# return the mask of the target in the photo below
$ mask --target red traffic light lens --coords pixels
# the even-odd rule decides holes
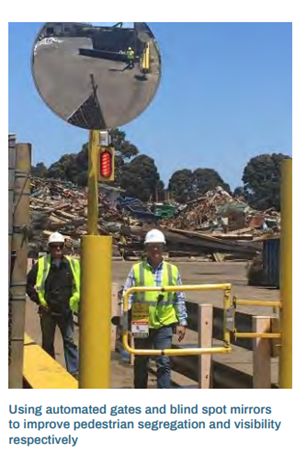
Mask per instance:
[[[111,177],[112,173],[112,154],[110,151],[106,150],[100,153],[100,173],[101,177],[106,178],[107,178]]]

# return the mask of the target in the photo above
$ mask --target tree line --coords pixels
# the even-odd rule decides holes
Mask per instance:
[[[115,150],[115,184],[125,190],[125,196],[136,197],[145,202],[158,199],[160,201],[164,199],[165,189],[169,191],[172,199],[182,204],[202,196],[208,191],[220,186],[234,196],[240,196],[255,209],[264,210],[273,207],[280,211],[280,192],[281,164],[282,160],[291,157],[280,153],[264,154],[251,158],[244,169],[242,177],[243,185],[236,188],[232,191],[229,184],[225,182],[216,170],[208,168],[198,168],[193,171],[189,169],[176,170],[171,177],[167,189],[161,178],[154,161],[151,157],[141,153],[136,145],[127,140],[125,132],[119,129],[111,129],[112,144]],[[87,186],[88,170],[88,143],[85,143],[79,153],[65,154],[48,168],[42,161],[32,167],[32,175],[41,178],[54,178],[69,181],[81,186]]]

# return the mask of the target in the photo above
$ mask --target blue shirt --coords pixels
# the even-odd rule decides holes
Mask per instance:
[[[186,302],[185,304],[186,298],[184,292],[177,291],[176,294],[176,299],[173,303],[175,308],[178,319],[180,325],[185,326],[187,325],[187,317]],[[155,286],[162,287],[162,283],[163,269],[164,261],[162,261],[155,270],[147,261],[147,263],[151,270],[154,278]],[[133,268],[130,271],[123,290],[123,295],[127,289],[131,288],[136,286],[136,283]],[[133,293],[130,293],[128,302],[130,308],[133,301],[134,295]],[[179,273],[176,281],[176,285],[182,285],[182,281]]]

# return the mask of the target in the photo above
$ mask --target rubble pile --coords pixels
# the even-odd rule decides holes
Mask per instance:
[[[100,234],[110,234],[113,238],[113,255],[137,259],[143,251],[143,241],[147,231],[154,227],[161,229],[166,236],[168,257],[190,257],[218,261],[233,259],[252,259],[262,248],[261,239],[279,229],[280,215],[272,209],[262,213],[257,212],[249,207],[243,199],[233,197],[218,186],[214,191],[207,192],[205,196],[183,205],[178,205],[176,216],[170,219],[161,219],[150,210],[149,204],[136,205],[137,203],[122,197],[109,198],[104,191],[98,191],[99,213],[98,229]],[[80,237],[87,233],[87,189],[78,187],[72,183],[54,179],[41,179],[34,176],[31,180],[30,212],[31,226],[29,239],[30,251],[47,251],[47,240],[51,232],[58,231],[66,237],[67,247],[74,253],[78,254],[80,249]]]
[[[252,239],[261,235],[265,232],[279,232],[280,228],[280,213],[276,212],[273,208],[263,212],[259,212],[251,208],[242,197],[234,197],[224,190],[219,186],[215,190],[209,191],[202,197],[189,202],[185,205],[180,207],[179,211],[176,217],[164,223],[165,227],[169,228],[186,229],[194,231],[202,231],[221,238],[233,239],[237,238]]]
[[[52,231],[60,231],[66,238],[68,248],[77,251],[80,245],[80,236],[86,234],[87,226],[87,190],[79,187],[69,182],[53,179],[49,179],[31,178],[30,216],[31,220],[30,243],[30,249],[41,250],[45,250],[47,245],[47,238]],[[99,233],[106,234],[115,229],[117,223],[119,226],[126,221],[113,204],[109,201],[105,195],[98,193],[99,207]]]

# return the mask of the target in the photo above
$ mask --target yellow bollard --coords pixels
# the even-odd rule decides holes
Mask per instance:
[[[149,72],[150,66],[150,48],[149,43],[147,43],[143,52],[142,57],[142,63],[141,61],[142,67],[142,71],[145,75],[146,74]]]
[[[279,388],[292,389],[292,159],[287,159],[283,162],[282,169],[281,192],[281,264],[280,287],[281,301],[280,318],[281,344],[279,366]]]
[[[79,387],[89,389],[110,388],[110,372],[111,330],[111,291],[112,243],[112,236],[103,236],[87,235],[82,238],[81,251],[81,262],[82,266],[81,281],[80,328],[79,340],[80,352]]]

